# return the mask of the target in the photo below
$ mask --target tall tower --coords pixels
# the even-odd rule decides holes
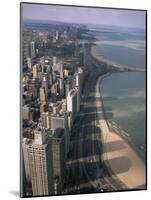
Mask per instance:
[[[60,78],[58,79],[59,85],[59,91],[60,95],[62,95],[63,97],[64,93],[64,80]]]
[[[44,76],[42,80],[42,86],[45,90],[46,98],[48,94],[48,81],[46,76]]]
[[[27,138],[24,138],[22,144],[23,155],[24,163],[25,174],[27,182],[30,182],[30,173],[29,164],[28,149],[29,145],[31,142],[31,140]]]
[[[40,101],[42,102],[46,102],[46,95],[45,88],[41,87],[40,90]]]
[[[59,31],[57,30],[56,29],[55,36],[56,42],[59,38]]]
[[[30,44],[31,54],[32,59],[33,58],[36,57],[35,43],[33,40]]]
[[[53,65],[54,67],[57,63],[57,57],[55,56],[53,56]]]
[[[30,70],[32,67],[32,60],[29,56],[27,59],[27,65]]]
[[[40,60],[41,64],[41,70],[43,74],[44,72],[45,60],[43,56]]]
[[[77,99],[78,95],[78,91],[76,87],[75,89],[73,89],[69,91],[66,100],[67,98],[67,111],[72,113],[72,122],[73,122],[76,116],[78,111],[77,108],[78,100],[77,102],[78,98]]]
[[[43,126],[47,129],[50,129],[51,127],[51,117],[50,112],[44,112],[42,113],[41,114],[42,122]]]
[[[53,194],[53,174],[52,159],[52,155],[51,140],[47,134],[45,130],[35,130],[34,133],[34,140],[29,144],[26,147],[28,153],[26,158],[23,159],[27,159],[28,157],[30,176],[32,186],[32,190],[33,196],[35,196],[48,195]],[[25,147],[24,145],[23,150]]]
[[[30,45],[27,43],[25,43],[24,46],[24,57],[26,60],[29,56],[30,58],[31,53],[30,49]]]
[[[60,78],[62,78],[62,80],[64,76],[63,67],[63,63],[60,63],[60,70],[59,68],[60,74]]]
[[[37,78],[38,76],[38,65],[34,65],[33,68],[33,78]]]
[[[65,142],[64,129],[58,128],[59,129],[55,129],[54,134],[52,138],[52,157],[53,169],[54,183],[58,182],[58,187],[57,192],[55,187],[54,188],[54,193],[56,194],[61,193],[62,187],[63,189],[63,185],[65,182]],[[55,184],[53,185],[55,186]]]

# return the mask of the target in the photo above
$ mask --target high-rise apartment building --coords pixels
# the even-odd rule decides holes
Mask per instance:
[[[61,61],[59,69],[60,74],[60,78],[64,79],[63,78],[64,76],[63,63]]]
[[[23,155],[24,163],[25,174],[27,182],[30,182],[31,181],[30,174],[29,161],[28,150],[29,144],[30,144],[32,140],[27,138],[24,138],[22,144]]]
[[[64,80],[61,78],[58,79],[59,85],[59,94],[62,96],[64,96],[65,89],[64,86]]]
[[[67,111],[72,113],[72,121],[71,119],[72,123],[74,121],[76,116],[77,116],[77,112],[79,111],[78,109],[79,105],[77,104],[79,104],[78,97],[79,99],[78,94],[78,90],[79,89],[75,88],[73,89],[68,92],[67,99]]]
[[[30,106],[28,104],[24,104],[26,105],[22,106],[22,119],[24,120],[28,120],[29,118]]]
[[[33,40],[30,44],[31,57],[33,58],[37,56],[36,55],[35,42]]]
[[[48,81],[46,76],[44,76],[42,80],[42,86],[45,90],[46,98],[48,94]]]
[[[45,88],[41,87],[40,90],[40,101],[42,102],[46,102],[46,95]]]
[[[24,59],[26,59],[31,56],[30,45],[27,43],[25,43],[24,46]]]
[[[30,70],[32,67],[32,59],[29,57],[27,57],[27,65]]]
[[[54,67],[57,63],[57,57],[55,56],[53,56],[53,65]]]
[[[50,112],[45,112],[41,113],[42,124],[44,128],[49,129],[51,129],[51,116]]]
[[[38,76],[38,65],[37,64],[33,66],[33,78],[37,78]]]
[[[53,194],[54,189],[53,178],[52,156],[52,148],[51,139],[48,135],[46,131],[43,129],[39,130],[35,130],[34,133],[34,140],[28,144],[23,146],[23,152],[26,152],[26,158],[24,155],[24,163],[25,161],[27,165],[28,163],[29,169],[30,178],[32,186],[32,192],[33,196],[35,196],[48,195]]]

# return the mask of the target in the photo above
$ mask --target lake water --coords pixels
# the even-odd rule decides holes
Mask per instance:
[[[145,158],[146,150],[146,88],[146,74],[143,72],[126,72],[120,73],[113,74],[104,79],[101,84],[101,89],[105,107],[109,109],[112,113],[113,117],[108,120],[114,121],[117,125],[129,135],[129,139],[135,144],[140,151],[140,152]],[[143,30],[139,30],[111,28],[103,29],[99,28],[99,26],[96,30],[93,26],[93,32],[89,32],[97,37],[97,40],[95,48],[98,55],[103,55],[104,57],[114,61],[118,63],[125,64],[131,66],[135,66],[141,68],[146,68],[145,63],[145,35]]]

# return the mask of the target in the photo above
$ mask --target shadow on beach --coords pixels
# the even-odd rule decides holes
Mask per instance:
[[[130,159],[129,158],[124,156],[121,156],[116,158],[110,159],[109,159],[106,161],[105,162],[109,163],[109,167],[111,168],[114,173],[114,174],[118,174],[126,172],[130,169],[128,168],[131,168],[131,164],[132,164]]]
[[[106,153],[115,151],[125,149],[126,147],[122,141],[120,140],[116,140],[118,141],[107,142],[109,143],[104,143],[104,151],[102,152]]]

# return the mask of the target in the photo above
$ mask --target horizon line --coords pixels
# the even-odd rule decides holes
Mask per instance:
[[[95,25],[106,26],[110,27],[109,26],[115,27],[126,28],[137,29],[146,30],[146,26],[144,27],[133,27],[129,26],[131,27],[126,26],[112,25],[106,24],[108,25],[104,24],[100,24],[94,23],[95,24],[90,23],[86,23],[74,22],[61,21],[50,19],[36,19],[26,18],[22,18],[23,22],[26,20],[33,21],[31,20],[35,21],[50,22],[54,22],[58,23],[56,22],[61,23],[72,24],[87,25]]]

